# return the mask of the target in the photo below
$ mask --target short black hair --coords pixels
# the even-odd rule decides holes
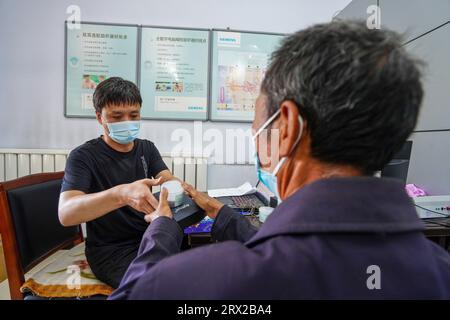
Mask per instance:
[[[137,104],[142,105],[142,99],[138,88],[133,82],[123,79],[119,77],[112,77],[103,81],[99,84],[94,92],[93,99],[93,104],[96,111],[100,113],[103,108],[108,105],[117,105],[126,104],[133,105]]]
[[[283,101],[288,100],[295,102],[302,117],[308,122],[311,139],[311,155],[320,161],[335,164],[351,165],[361,170],[367,175],[383,168],[401,147],[416,125],[423,94],[420,68],[421,62],[409,56],[402,45],[402,39],[397,33],[386,30],[368,29],[364,23],[355,21],[335,21],[327,24],[318,24],[286,37],[278,50],[273,53],[271,61],[261,86],[261,92],[267,96],[267,109],[269,116],[277,111]]]

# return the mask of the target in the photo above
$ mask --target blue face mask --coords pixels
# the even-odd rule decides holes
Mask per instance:
[[[140,121],[122,121],[120,122],[106,123],[109,133],[109,137],[116,142],[120,144],[127,144],[135,140],[139,134],[140,126]]]
[[[261,168],[258,154],[256,146],[256,140],[259,134],[278,116],[282,109],[279,109],[276,113],[269,118],[257,131],[253,137],[253,141],[255,142],[255,165],[257,173],[258,179],[274,194],[281,200],[278,191],[277,177],[276,176],[280,169],[288,157],[283,157],[279,162],[274,169],[272,173],[265,170]],[[303,120],[299,115],[300,129],[299,134],[297,139],[294,144],[289,154],[293,151],[299,142],[302,135],[303,125]]]

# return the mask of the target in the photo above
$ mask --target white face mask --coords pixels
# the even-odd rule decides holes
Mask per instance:
[[[278,116],[282,109],[278,109],[276,113],[274,114],[258,129],[253,137],[255,148],[255,163],[258,179],[274,194],[281,200],[278,191],[278,185],[276,176],[280,169],[299,142],[301,138],[303,129],[303,121],[301,116],[299,116],[300,130],[299,134],[291,150],[287,156],[283,157],[275,167],[272,173],[265,170],[261,168],[256,144],[256,140],[259,134]]]

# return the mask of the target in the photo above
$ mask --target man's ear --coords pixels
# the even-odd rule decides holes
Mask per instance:
[[[281,107],[279,123],[279,137],[280,141],[279,148],[279,154],[280,158],[288,156],[294,147],[294,145],[300,133],[299,112],[298,106],[292,101],[286,100],[281,103]],[[302,136],[303,134],[306,132],[302,132]],[[302,125],[305,126],[305,123]]]
[[[101,113],[97,111],[94,113],[96,114],[96,118],[99,124],[103,126],[103,121],[101,115]]]

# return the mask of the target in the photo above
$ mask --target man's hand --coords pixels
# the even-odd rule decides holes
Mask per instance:
[[[220,210],[224,205],[224,204],[214,198],[210,197],[205,193],[198,191],[189,184],[183,181],[182,185],[187,194],[191,197],[198,206],[203,209],[209,218],[215,219],[217,215]]]
[[[168,218],[173,218],[173,214],[167,200],[168,196],[168,192],[166,188],[163,188],[160,193],[159,203],[155,211],[149,214],[145,215],[144,219],[145,219],[146,222],[150,223],[158,217],[163,216],[170,217]]]
[[[132,183],[121,185],[119,189],[119,196],[122,200],[122,203],[131,207],[138,211],[143,213],[147,215],[152,213],[158,206],[158,202],[153,195],[151,191],[151,187],[160,184],[160,179],[141,179],[143,180],[138,180]]]

